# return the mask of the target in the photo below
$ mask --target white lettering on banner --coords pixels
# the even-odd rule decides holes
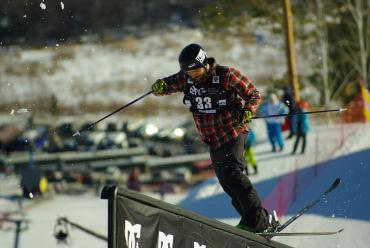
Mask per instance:
[[[159,231],[158,242],[158,248],[173,248],[173,244],[174,236],[170,234],[166,235],[163,232]]]
[[[206,245],[200,245],[199,243],[195,242],[194,243],[194,248],[206,248]]]
[[[137,239],[140,239],[141,233],[141,225],[139,224],[132,225],[129,221],[125,220],[125,234],[126,244],[128,248],[139,248],[139,244]]]
[[[203,62],[206,56],[206,54],[204,50],[200,49],[198,54],[196,58],[196,60],[200,62],[200,63],[204,63]]]

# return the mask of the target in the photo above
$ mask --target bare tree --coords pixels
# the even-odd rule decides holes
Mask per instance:
[[[316,0],[317,14],[317,23],[318,27],[317,31],[319,38],[320,42],[321,62],[321,74],[323,81],[324,101],[324,105],[325,107],[329,107],[329,99],[330,95],[329,90],[329,62],[328,51],[329,43],[328,39],[327,26],[325,23],[325,14],[323,5],[322,0]]]
[[[369,88],[369,79],[370,61],[369,63],[370,47],[370,1],[368,0],[347,0],[347,5],[353,18],[355,26],[357,33],[358,49],[356,49],[349,51],[349,55],[353,58],[353,65],[360,75],[366,87]]]
[[[312,46],[317,52],[320,59],[320,65],[319,63],[320,71],[320,76],[322,81],[323,101],[325,107],[328,107],[330,102],[331,89],[334,81],[330,76],[331,67],[330,69],[331,60],[329,51],[330,45],[328,34],[328,22],[331,22],[333,18],[330,11],[333,7],[329,3],[325,1],[319,0],[311,1],[309,0],[304,2],[304,7],[303,7],[306,11],[305,15],[308,17],[310,23],[316,27],[312,31],[312,36],[309,35],[311,38],[314,37],[314,42],[318,44],[318,47]],[[308,23],[304,22],[303,26]]]

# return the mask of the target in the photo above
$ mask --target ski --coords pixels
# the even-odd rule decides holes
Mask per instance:
[[[276,232],[277,233],[281,232],[283,230],[292,223],[305,213],[309,211],[311,209],[318,203],[322,200],[326,198],[326,196],[330,193],[335,189],[336,189],[340,182],[341,181],[340,178],[336,178],[330,186],[314,200],[308,204],[308,205],[303,208],[297,213],[285,222],[279,226],[277,227]]]
[[[337,231],[327,232],[295,232],[285,233],[275,232],[261,233],[258,235],[266,237],[283,236],[310,236],[327,235],[334,235],[339,233],[343,231],[345,229],[341,229]]]
[[[281,233],[282,229],[283,230],[296,220],[305,213],[309,211],[311,209],[322,200],[326,198],[326,196],[330,193],[335,189],[336,189],[340,182],[340,178],[336,178],[328,188],[315,199],[308,204],[293,216],[287,220],[287,221],[282,224],[278,226],[274,232],[262,233],[258,233],[258,235],[262,236],[268,239],[270,239],[275,236],[299,236],[320,235],[331,235],[339,233],[343,231],[343,229],[341,229],[335,232],[307,232],[285,233]]]
[[[314,232],[304,233],[300,233],[296,234],[292,233],[281,233],[282,229],[283,230],[296,220],[305,213],[309,211],[311,209],[318,203],[322,200],[326,198],[326,196],[330,193],[335,189],[336,189],[340,182],[340,178],[336,178],[330,186],[314,200],[308,204],[293,216],[285,222],[282,224],[278,226],[274,232],[264,233],[256,233],[259,235],[265,237],[269,239],[273,237],[274,236],[290,236],[307,235],[330,235],[338,233],[342,231],[341,229],[337,232],[331,233],[333,232],[321,232],[325,234],[314,234]]]

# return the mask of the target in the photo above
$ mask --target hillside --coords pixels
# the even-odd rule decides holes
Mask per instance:
[[[220,64],[234,66],[249,76],[262,91],[272,79],[282,78],[286,70],[283,41],[283,37],[267,35],[266,42],[257,44],[252,36],[226,37],[221,37],[214,34],[205,34],[196,29],[184,29],[174,28],[169,32],[148,34],[140,38],[128,37],[118,42],[111,42],[92,44],[57,44],[51,47],[36,48],[30,49],[18,47],[0,47],[0,85],[1,89],[0,98],[0,105],[7,106],[8,110],[24,107],[35,113],[44,111],[50,108],[52,96],[55,96],[60,108],[73,108],[75,112],[80,114],[92,109],[101,110],[111,110],[113,105],[119,105],[147,92],[155,79],[169,75],[178,71],[177,57],[181,48],[191,42],[197,42],[203,45],[207,51],[209,56],[214,56]],[[158,99],[148,98],[136,105],[155,102],[165,109],[171,106],[182,106],[181,101],[175,96],[164,99]],[[297,59],[301,75],[309,74],[306,64],[308,59]],[[300,56],[305,56],[303,51]]]

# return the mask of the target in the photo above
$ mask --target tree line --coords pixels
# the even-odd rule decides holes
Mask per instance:
[[[322,104],[328,106],[331,101],[340,100],[348,101],[359,92],[360,83],[370,90],[370,2],[366,0],[338,0],[334,1],[316,0],[292,0],[292,10],[293,14],[295,39],[297,43],[303,44],[315,59],[311,66],[314,71],[306,80],[313,84],[322,92]],[[207,29],[220,31],[220,27],[240,26],[246,29],[246,24],[259,17],[264,23],[268,22],[274,25],[272,32],[284,32],[283,0],[278,1],[260,0],[249,0],[247,4],[242,0],[218,0],[216,4],[208,6],[206,14],[200,17],[202,25]],[[253,26],[247,31],[252,32]]]
[[[198,14],[197,8],[201,9],[207,4],[211,2],[210,0],[180,0],[165,1],[163,0],[108,0],[61,0],[57,1],[45,0],[6,0],[6,2],[0,4],[0,40],[3,44],[22,43],[41,43],[46,40],[67,40],[82,34],[102,34],[107,31],[112,30],[123,30],[128,27],[144,25],[161,25],[173,22],[184,25],[193,25],[195,16]]]
[[[171,23],[178,25],[197,26],[220,34],[230,32],[234,35],[240,32],[253,32],[254,21],[259,19],[270,23],[274,28],[272,32],[284,33],[283,1],[257,0],[246,1],[242,0],[144,0],[62,0],[58,1],[44,0],[4,0],[0,5],[0,44],[22,43],[27,44],[39,44],[49,40],[61,42],[75,38],[85,34],[93,34],[104,35],[105,32],[110,31],[123,34],[131,28],[146,25],[150,28],[165,26]],[[370,2],[366,0],[339,0],[335,1],[313,0],[292,0],[292,7],[294,19],[294,30],[297,42],[306,46],[315,59],[311,66],[314,71],[308,80],[323,92],[322,103],[327,106],[331,100],[350,98],[358,92],[359,82],[370,89]]]

